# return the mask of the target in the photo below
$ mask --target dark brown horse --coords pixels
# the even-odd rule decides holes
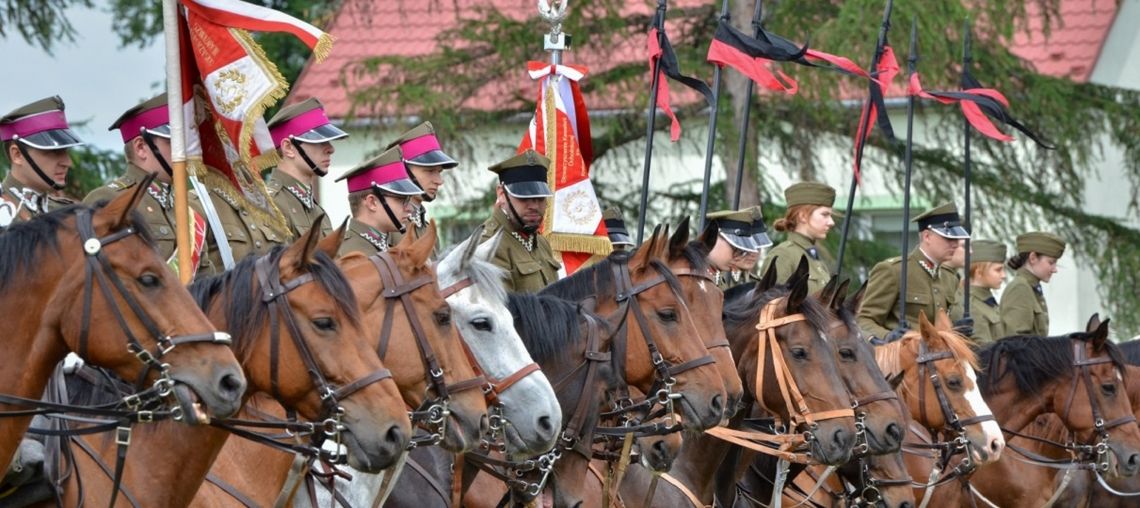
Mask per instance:
[[[38,400],[54,367],[72,350],[90,364],[107,368],[145,388],[160,379],[165,391],[171,386],[187,420],[194,421],[195,415],[229,416],[237,410],[246,381],[224,335],[218,334],[156,251],[144,224],[132,213],[147,185],[141,185],[138,192],[123,195],[101,206],[75,205],[8,228],[0,237],[0,313],[5,316],[6,359],[0,372],[0,387],[6,395]],[[30,422],[31,415],[0,419],[0,462],[8,464]],[[28,408],[22,404],[0,403],[2,412]]]
[[[393,465],[407,445],[411,432],[405,406],[389,373],[373,352],[373,339],[365,333],[350,286],[329,256],[335,253],[344,231],[343,227],[319,245],[320,229],[314,229],[287,248],[280,247],[263,257],[242,259],[231,271],[191,286],[195,298],[217,326],[234,331],[234,349],[250,381],[251,392],[267,392],[302,418],[317,423],[318,432],[339,426],[339,434],[329,437],[345,444],[350,466],[374,472]],[[119,506],[188,506],[211,465],[230,434],[220,428],[176,426],[166,421],[136,431],[123,475]],[[103,505],[110,496],[112,482],[106,466],[115,462],[116,443],[113,435],[97,435],[83,438],[69,455],[74,462],[60,467],[66,478],[63,506],[75,506],[82,499],[90,505]]]

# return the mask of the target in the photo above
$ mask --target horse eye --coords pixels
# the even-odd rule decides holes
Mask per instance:
[[[437,311],[433,314],[433,318],[437,325],[443,327],[449,326],[451,323],[451,314],[449,309],[444,309]]]
[[[477,318],[473,320],[472,319],[471,324],[476,330],[484,332],[490,332],[494,329],[489,319],[483,318]]]
[[[856,357],[854,350],[849,348],[844,348],[839,350],[839,354],[841,359],[845,361],[855,361]]]
[[[1106,395],[1111,396],[1116,394],[1116,385],[1111,383],[1106,384],[1102,384],[1101,387],[1102,392]]]
[[[333,318],[327,317],[322,318],[317,318],[312,320],[312,324],[319,330],[324,331],[336,331],[336,322]]]
[[[148,272],[143,274],[139,276],[137,280],[142,287],[149,288],[157,288],[161,286],[161,279],[157,276],[153,274]]]
[[[947,387],[951,389],[956,391],[961,390],[962,386],[962,380],[957,377],[947,378]]]
[[[677,316],[675,310],[671,309],[664,309],[656,311],[660,320],[664,322],[673,322],[677,321]]]
[[[808,355],[806,349],[801,347],[796,347],[791,349],[792,357],[797,360],[805,360]]]

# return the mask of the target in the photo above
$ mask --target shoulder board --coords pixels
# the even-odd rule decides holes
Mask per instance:
[[[901,257],[896,256],[896,257],[889,258],[883,261],[883,263],[894,264],[900,264],[903,258]]]

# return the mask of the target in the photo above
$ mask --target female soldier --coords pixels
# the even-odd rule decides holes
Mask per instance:
[[[988,240],[972,241],[972,252],[970,271],[970,287],[969,291],[971,315],[974,321],[972,340],[979,346],[1004,337],[998,302],[993,295],[993,290],[1000,289],[1005,279],[1005,268],[1003,264],[1006,257],[1006,246],[999,242]]]
[[[809,293],[814,293],[824,287],[830,279],[834,261],[826,250],[818,242],[825,239],[829,231],[834,225],[832,206],[835,198],[836,191],[826,184],[814,182],[801,182],[789,186],[785,191],[787,210],[785,217],[775,221],[774,228],[778,231],[787,231],[787,239],[772,249],[766,258],[760,273],[766,273],[773,262],[776,266],[778,282],[783,283],[787,280],[799,265],[801,258],[807,256],[809,267]]]
[[[1056,262],[1063,255],[1066,244],[1062,239],[1053,234],[1045,232],[1030,232],[1018,236],[1016,243],[1018,254],[1008,259],[1007,266],[1017,272],[1003,294],[1000,312],[1005,335],[1047,335],[1049,329],[1048,310],[1040,283],[1049,281],[1057,270]]]

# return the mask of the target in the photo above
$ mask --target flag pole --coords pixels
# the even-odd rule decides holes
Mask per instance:
[[[185,143],[180,50],[177,0],[163,0],[163,19],[166,59],[166,80],[171,138],[172,180],[175,215],[176,245],[180,281],[185,285],[189,283],[193,275],[192,264],[192,250],[190,236],[188,182]]]
[[[905,168],[902,237],[902,256],[899,301],[899,328],[906,328],[906,298],[907,290],[909,257],[910,207],[912,166],[913,162],[912,155],[914,113],[916,94],[908,94],[907,111],[907,134],[905,152]],[[910,43],[910,53],[908,57],[908,76],[915,76],[918,58],[917,51],[917,18],[912,16],[912,25]]]
[[[661,65],[658,61],[654,68],[649,101],[647,127],[647,142],[644,160],[640,201],[637,244],[639,245],[643,242],[648,202],[648,197],[653,146],[659,82],[662,71]],[[658,30],[658,39],[659,45],[664,33],[664,20],[667,8],[667,0],[659,0],[654,20],[654,25]]]
[[[837,262],[832,275],[839,275],[842,271],[843,262],[849,235],[850,225],[852,221],[853,205],[859,182],[858,173],[853,171],[848,197],[846,204],[842,232],[838,249]],[[882,57],[890,24],[890,19],[893,7],[893,0],[888,0],[884,10],[884,14],[876,45],[876,49],[867,70],[876,78],[879,77],[877,69],[878,62]],[[872,98],[869,94],[862,112],[859,125],[867,125],[864,129],[870,129],[869,121],[870,111],[873,104]],[[868,86],[880,86],[873,82]],[[861,135],[866,135],[869,131],[865,130]],[[884,111],[879,114],[888,114]],[[857,153],[856,158],[861,156]]]
[[[745,94],[745,104],[740,127],[740,136],[738,148],[738,156],[735,181],[734,197],[732,203],[732,210],[739,210],[742,184],[744,173],[746,148],[750,117],[751,103],[754,87],[754,81],[749,78]],[[761,20],[762,16],[762,0],[756,0],[752,20],[753,38],[759,37],[762,30]]]
[[[704,231],[708,209],[708,200],[711,176],[712,161],[714,154],[718,114],[719,98],[721,87],[722,68],[718,65],[714,65],[713,84],[713,102],[710,108],[709,121],[702,191],[699,212],[699,231]],[[729,0],[722,0],[721,19],[728,21],[729,15]]]
[[[964,220],[971,233],[976,230],[971,219],[971,173],[972,169],[971,152],[971,127],[968,119],[963,114],[964,157],[963,162],[964,184]],[[963,320],[968,319],[970,315],[970,299],[971,235],[965,239],[964,245],[965,251],[963,275]],[[972,63],[970,23],[968,17],[963,23],[963,60],[962,77],[966,76]],[[961,87],[965,88],[967,84],[963,82]]]

